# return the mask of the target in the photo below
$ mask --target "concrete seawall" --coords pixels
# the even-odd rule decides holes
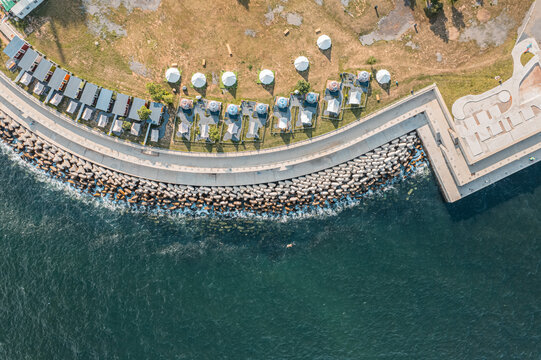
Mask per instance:
[[[115,172],[64,151],[28,130],[4,113],[0,112],[0,137],[19,154],[21,158],[49,174],[52,178],[65,182],[78,189],[93,196],[124,203],[139,208],[160,210],[173,213],[179,211],[186,213],[202,211],[232,214],[264,214],[272,216],[281,216],[301,211],[309,212],[319,207],[328,207],[344,199],[358,198],[370,191],[376,190],[388,183],[406,176],[415,169],[418,164],[424,165],[422,148],[416,134],[412,132],[359,157],[334,167],[300,177],[287,180],[262,184],[242,186],[223,186],[215,187],[182,185],[152,181]]]

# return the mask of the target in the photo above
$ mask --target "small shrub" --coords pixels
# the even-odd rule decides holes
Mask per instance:
[[[174,96],[163,88],[161,85],[152,82],[146,84],[146,87],[152,99],[153,100],[159,102],[164,102],[169,105],[173,103],[174,99]]]
[[[308,81],[304,80],[299,80],[296,85],[294,90],[298,90],[301,94],[305,94],[309,92],[311,88],[311,84]]]
[[[209,130],[209,137],[212,141],[216,142],[220,140],[220,135],[217,126],[211,126]]]
[[[129,131],[131,128],[132,123],[127,121],[124,121],[122,127],[124,131]]]
[[[373,56],[371,56],[367,59],[366,64],[371,65],[373,65],[377,63],[377,59]]]

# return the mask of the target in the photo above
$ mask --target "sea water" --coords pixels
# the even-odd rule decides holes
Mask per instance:
[[[428,170],[335,211],[288,220],[167,216],[132,211],[126,207],[95,200],[43,176],[5,154],[1,154],[0,168],[0,359],[538,359],[541,355],[541,167],[536,165],[453,205],[444,203],[432,174]]]

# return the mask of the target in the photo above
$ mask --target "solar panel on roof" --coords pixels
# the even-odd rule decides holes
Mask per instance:
[[[93,105],[96,93],[97,93],[98,87],[97,85],[90,83],[86,83],[80,100],[83,104],[91,106],[92,105]]]
[[[55,90],[59,90],[65,77],[68,73],[64,70],[59,68],[57,68],[53,74],[48,84],[51,88]]]
[[[21,49],[25,43],[22,39],[17,36],[15,36],[8,45],[4,48],[3,52],[10,58],[14,58]]]
[[[25,54],[19,62],[18,65],[23,71],[28,71],[31,67],[37,58],[38,57],[38,53],[32,49],[28,49]]]
[[[35,71],[34,73],[34,77],[40,81],[44,81],[48,73],[52,66],[51,62],[45,59],[42,59]]]
[[[126,109],[128,104],[129,98],[130,97],[124,94],[119,93],[116,95],[116,99],[113,108],[112,113],[119,116],[126,116]]]
[[[137,112],[140,108],[146,104],[146,101],[142,99],[138,98],[134,98],[130,111],[130,112],[128,117],[135,120],[139,121],[141,120]]]
[[[108,89],[102,89],[101,91],[98,99],[96,108],[103,111],[108,111],[111,100],[113,93],[114,92]]]
[[[80,85],[82,81],[81,79],[76,77],[72,76],[69,81],[64,92],[64,95],[72,99],[75,99],[79,90]]]

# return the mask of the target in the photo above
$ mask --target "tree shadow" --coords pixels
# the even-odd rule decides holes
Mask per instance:
[[[452,7],[452,22],[455,27],[460,30],[461,29],[465,28],[464,16],[462,12],[461,12],[453,6]]]
[[[270,95],[274,96],[275,81],[273,83],[268,85],[262,84],[261,84],[263,88],[264,89],[268,92],[269,92]]]
[[[301,72],[299,71],[296,72],[300,73],[298,74],[302,76],[304,80],[308,81],[310,70],[310,68],[307,69],[307,70]]]
[[[446,44],[449,40],[449,34],[448,30],[446,26],[448,19],[443,11],[439,11],[435,16],[430,17],[430,28],[433,33],[442,39]]]
[[[236,98],[237,92],[237,88],[236,86],[234,87],[229,87],[224,89],[224,91],[228,92],[233,98]]]
[[[204,86],[200,88],[195,88],[194,86],[194,90],[198,93],[203,97],[206,97],[207,90],[207,86]]]
[[[59,40],[57,30],[55,25],[54,22],[50,22],[50,26],[52,35],[54,39],[55,44],[58,50],[59,56],[62,63],[65,63],[65,56],[64,54],[62,45]]]
[[[332,47],[326,50],[319,49],[322,54],[330,61],[331,61],[332,55]]]
[[[414,9],[416,5],[416,0],[404,0],[404,5],[410,7],[410,9],[414,10]]]
[[[249,10],[250,0],[237,0],[237,3],[241,5],[247,10]]]

